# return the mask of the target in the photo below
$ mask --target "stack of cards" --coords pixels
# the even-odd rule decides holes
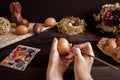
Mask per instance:
[[[17,46],[4,60],[0,63],[0,65],[8,67],[22,71],[24,71],[27,66],[38,52],[41,50],[36,48],[35,48],[22,45]]]

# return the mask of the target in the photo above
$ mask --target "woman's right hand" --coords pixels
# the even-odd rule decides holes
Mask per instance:
[[[89,55],[84,55],[87,54],[94,56],[94,54],[91,44],[88,42],[78,45],[75,45],[72,50],[75,55],[74,62],[74,70],[75,80],[93,80],[91,76],[91,70],[94,59],[93,58],[88,56]]]

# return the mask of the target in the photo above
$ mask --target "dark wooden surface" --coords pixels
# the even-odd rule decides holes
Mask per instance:
[[[25,71],[23,72],[8,68],[1,66],[0,67],[0,79],[3,80],[35,80],[39,79],[41,80],[45,80],[46,70],[48,62],[50,50],[52,41],[54,37],[60,38],[58,37],[64,37],[68,39],[70,43],[77,44],[83,43],[88,41],[92,44],[95,55],[100,58],[106,61],[107,61],[112,64],[119,67],[120,65],[120,64],[117,63],[109,57],[108,57],[101,52],[97,47],[96,45],[98,41],[101,37],[94,32],[88,30],[88,29],[82,34],[77,35],[73,36],[69,36],[58,32],[56,27],[55,27],[51,29],[43,32],[43,33],[34,36],[21,41],[6,47],[0,50],[0,61],[4,59],[17,45],[21,44],[33,47],[40,48],[41,48],[41,50],[35,57],[27,67]],[[94,61],[93,67],[92,70],[92,75],[95,80],[120,80],[120,75],[119,77],[120,71],[119,69],[118,71],[111,68],[97,61]],[[67,71],[64,76],[65,80],[72,80],[74,79],[73,68],[73,64],[71,64],[71,65]]]
[[[88,41],[91,42],[95,55],[100,58],[120,68],[120,64],[115,62],[113,59],[105,55],[98,49],[96,45],[102,36],[98,34],[99,33],[95,31],[94,28],[93,18],[91,16],[94,12],[99,11],[99,10],[103,4],[110,3],[120,2],[119,0],[58,0],[13,0],[1,0],[0,3],[0,16],[2,16],[7,18],[10,20],[11,20],[11,16],[8,6],[9,8],[9,3],[13,1],[20,1],[23,6],[22,15],[26,18],[31,22],[43,22],[45,18],[49,17],[50,16],[55,17],[58,22],[61,18],[68,16],[77,16],[81,18],[85,18],[86,21],[88,25],[86,28],[86,31],[82,34],[77,35],[73,36],[69,36],[58,32],[56,27],[53,28],[42,33],[38,35],[33,36],[11,45],[4,48],[0,49],[0,61],[2,61],[17,45],[22,44],[28,46],[39,48],[41,48],[41,51],[38,53],[27,67],[25,71],[23,72],[8,68],[1,66],[0,67],[0,80],[45,80],[46,78],[46,70],[48,62],[51,45],[53,38],[56,37],[58,38],[63,37],[67,38],[73,45],[83,43]],[[93,65],[92,72],[92,76],[94,79],[95,80],[120,80],[120,70],[115,70],[95,60]],[[66,72],[64,76],[64,80],[74,80],[73,65],[72,63],[69,68]]]

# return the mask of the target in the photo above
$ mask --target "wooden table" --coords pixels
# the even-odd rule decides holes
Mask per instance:
[[[83,43],[88,41],[91,42],[95,55],[100,58],[116,66],[120,67],[120,64],[116,63],[113,59],[105,55],[98,49],[96,45],[98,41],[99,41],[102,36],[96,33],[94,29],[86,28],[86,31],[82,34],[71,36],[63,34],[59,32],[58,33],[57,27],[54,27],[54,28],[47,30],[38,35],[34,35],[34,36],[28,38],[14,44],[8,46],[4,48],[0,49],[0,61],[2,61],[16,46],[20,44],[33,47],[40,48],[41,50],[34,58],[31,62],[27,67],[25,71],[22,72],[20,71],[9,68],[8,68],[1,66],[0,67],[0,80],[37,80],[37,79],[41,80],[45,80],[46,78],[46,70],[48,62],[50,50],[53,38],[55,37],[60,38],[60,37],[64,37],[68,39],[70,43],[74,44],[78,44]],[[115,70],[95,60],[92,69],[92,73],[91,73],[94,80],[120,80],[120,70]],[[66,72],[64,76],[64,80],[74,80],[73,65],[72,63],[69,68]]]

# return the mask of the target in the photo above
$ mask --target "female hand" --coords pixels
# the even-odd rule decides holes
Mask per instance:
[[[93,62],[94,59],[91,57],[90,57],[87,55],[85,54],[89,54],[93,56],[94,56],[94,55],[91,44],[88,42],[86,43],[84,43],[79,45],[75,45],[73,48],[73,52],[75,55],[74,64],[74,68],[75,80],[93,80],[90,73],[91,71],[92,66]]]
[[[57,48],[58,41],[55,37],[52,44],[51,52],[50,53],[48,66],[46,76],[47,80],[63,80],[63,75],[64,73],[67,69],[70,64],[73,60],[73,56],[70,52],[70,54],[66,56],[60,56],[58,51]]]

